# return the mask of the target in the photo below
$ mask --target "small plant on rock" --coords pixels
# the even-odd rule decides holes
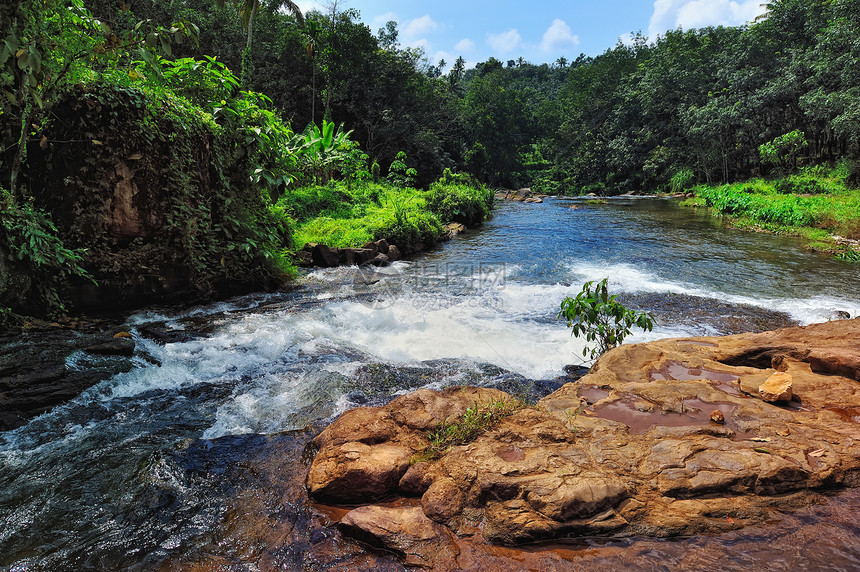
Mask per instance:
[[[616,301],[616,295],[608,295],[607,278],[599,282],[591,281],[584,284],[582,290],[575,298],[567,297],[561,303],[561,307],[558,317],[567,320],[567,325],[572,328],[572,334],[578,337],[584,335],[588,342],[598,342],[596,347],[584,347],[583,356],[589,355],[593,359],[622,343],[624,339],[632,333],[631,328],[635,326],[645,331],[653,331],[654,319],[648,312],[637,312],[627,308]]]
[[[527,407],[528,403],[524,399],[511,397],[507,399],[497,399],[475,404],[467,409],[462,417],[452,421],[446,420],[427,434],[431,445],[415,460],[432,460],[439,457],[452,447],[469,443],[494,427],[503,419]]]

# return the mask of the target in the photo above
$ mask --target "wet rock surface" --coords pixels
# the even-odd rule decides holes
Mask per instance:
[[[433,554],[453,555],[464,538],[480,537],[492,543],[510,545],[577,537],[681,536],[723,532],[764,523],[779,511],[792,510],[820,501],[822,491],[860,484],[860,321],[848,320],[761,333],[709,338],[673,339],[619,347],[605,354],[585,376],[539,401],[535,407],[520,410],[471,443],[451,448],[437,460],[401,465],[404,454],[413,458],[428,446],[428,430],[462,415],[466,408],[483,401],[504,398],[505,393],[485,388],[451,388],[438,392],[424,389],[403,396],[382,407],[349,411],[313,440],[319,450],[310,467],[307,487],[319,499],[336,482],[341,502],[355,505],[397,495],[418,498],[425,517],[449,531],[425,541],[416,537],[408,549],[433,563],[413,561],[416,566],[439,566]],[[381,457],[391,474],[377,482],[371,497],[345,486],[359,466],[372,464]],[[793,394],[790,401],[767,402],[760,398],[759,388],[778,371],[790,376]],[[376,544],[405,554],[365,521],[361,533],[374,535]],[[347,451],[355,457],[336,465],[330,461]],[[434,545],[423,551],[414,546],[423,542]],[[397,462],[390,462],[390,451],[397,450]],[[443,542],[449,542],[448,552],[438,550]],[[372,477],[378,466],[361,478]],[[391,524],[378,525],[390,532]]]
[[[136,340],[146,338],[160,345],[187,341],[199,337],[214,326],[204,318],[187,318],[179,325],[170,326],[165,322],[153,322],[132,327],[117,319],[70,322],[62,324],[36,321],[23,330],[0,332],[0,431],[12,430],[55,407],[73,399],[89,388],[120,373],[125,373],[146,363],[159,363]]]
[[[10,332],[0,335],[0,346],[3,350],[0,360],[0,431],[13,429],[52,408],[73,398],[89,387],[120,372],[130,371],[134,366],[133,359],[135,343],[118,324],[102,323],[84,323],[65,328],[43,324],[22,331]]]

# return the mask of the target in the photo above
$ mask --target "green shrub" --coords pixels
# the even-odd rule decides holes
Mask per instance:
[[[695,182],[695,175],[691,168],[683,168],[675,173],[670,180],[670,185],[672,192],[677,193],[685,192],[690,189],[691,189]]]
[[[331,181],[325,185],[313,185],[291,189],[282,195],[276,204],[298,222],[304,222],[320,216],[335,218],[347,218],[352,216],[353,208],[357,201],[354,195],[347,190],[346,185],[335,181]]]
[[[420,460],[431,460],[439,457],[452,447],[469,443],[496,426],[505,418],[529,406],[525,400],[516,398],[492,400],[475,404],[467,409],[463,416],[458,419],[452,420],[447,419],[435,429],[427,433],[431,445],[419,455]]]
[[[751,203],[750,196],[739,189],[728,185],[720,187],[707,187],[700,190],[699,195],[705,200],[707,205],[724,214],[735,214],[748,210]]]
[[[759,146],[759,151],[761,159],[763,163],[776,165],[779,169],[784,170],[796,168],[797,164],[797,159],[802,149],[806,148],[808,144],[804,133],[799,130],[794,130],[777,137],[770,141]]]
[[[799,176],[794,176],[778,180],[774,183],[774,187],[777,192],[784,194],[823,194],[831,191],[831,189],[819,180],[814,178]]]
[[[583,356],[589,355],[592,359],[601,355],[611,348],[621,344],[626,337],[630,335],[632,326],[636,326],[646,331],[652,331],[654,323],[653,318],[650,314],[629,309],[616,301],[616,295],[608,295],[607,278],[597,282],[591,281],[584,284],[581,292],[574,298],[567,297],[562,301],[558,317],[567,321],[567,325],[572,328],[572,334],[576,336],[584,335],[588,342],[598,342],[595,348],[584,347]]]
[[[58,290],[64,283],[74,278],[93,279],[82,266],[84,251],[79,249],[70,249],[65,246],[48,214],[27,202],[21,204],[7,190],[0,187],[0,254],[5,253],[14,264],[19,264],[25,268],[32,284],[49,313],[56,314],[66,311]],[[27,299],[27,293],[19,292],[7,292],[4,288],[0,288],[0,295],[5,299]],[[0,277],[0,286],[12,282],[6,277]]]
[[[394,161],[390,164],[387,180],[393,185],[400,187],[410,187],[414,186],[417,175],[416,169],[408,167],[406,163],[407,157],[403,150],[397,153]]]
[[[834,176],[814,178],[814,172],[808,170],[800,175],[774,182],[754,180],[741,184],[726,185],[719,187],[699,187],[696,194],[717,212],[746,218],[751,223],[762,225],[771,230],[789,230],[793,232],[802,227],[823,229],[850,238],[860,237],[860,191],[848,191]],[[784,194],[779,191],[787,188],[808,190],[815,189],[826,189],[822,193]]]
[[[460,183],[447,183],[440,181],[432,185],[427,195],[427,203],[430,210],[438,215],[442,221],[449,222],[453,221],[469,226],[478,224],[484,221],[490,214],[494,199],[494,194],[490,189],[483,186],[471,186]]]
[[[424,194],[412,188],[400,188],[363,181],[353,183],[351,192],[347,190],[346,182],[332,182],[325,186],[293,189],[279,200],[278,205],[295,218],[296,222],[293,238],[294,247],[300,247],[309,242],[323,243],[332,247],[357,247],[371,240],[386,239],[407,251],[419,244],[431,245],[440,240],[444,233],[439,217],[428,209]]]

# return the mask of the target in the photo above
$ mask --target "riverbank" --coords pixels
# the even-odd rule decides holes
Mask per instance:
[[[805,239],[810,250],[831,254],[843,260],[860,261],[860,190],[850,187],[838,170],[826,172],[819,168],[813,168],[796,175],[774,180],[757,179],[720,186],[699,186],[695,188],[695,198],[684,201],[682,205],[710,208],[714,213],[727,216],[732,226],[739,229],[801,237]]]
[[[332,181],[327,184],[301,187],[284,194],[272,208],[278,215],[287,219],[291,228],[291,243],[290,256],[300,264],[306,261],[300,254],[311,251],[306,245],[318,244],[341,249],[358,248],[383,240],[403,254],[419,252],[447,238],[451,232],[450,222],[470,227],[479,225],[487,219],[492,211],[494,196],[491,190],[481,185],[458,179],[456,175],[446,174],[445,178],[431,185],[428,190],[364,181],[354,182]]]

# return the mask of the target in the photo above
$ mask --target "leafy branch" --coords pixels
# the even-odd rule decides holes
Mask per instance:
[[[574,336],[584,336],[588,342],[597,342],[596,347],[591,348],[587,346],[583,349],[583,356],[589,355],[593,359],[622,343],[624,339],[632,333],[631,329],[635,326],[645,331],[653,331],[654,319],[648,312],[637,312],[627,308],[616,300],[616,295],[609,295],[607,283],[609,279],[605,278],[599,282],[590,281],[585,283],[582,290],[575,298],[567,297],[561,303],[561,307],[558,317],[566,320]]]

